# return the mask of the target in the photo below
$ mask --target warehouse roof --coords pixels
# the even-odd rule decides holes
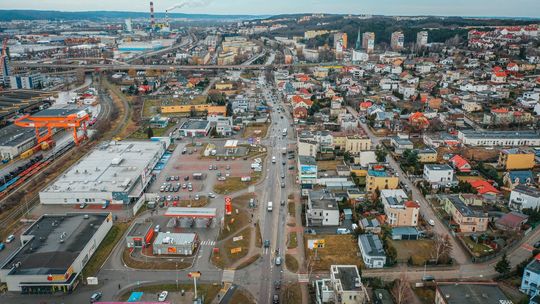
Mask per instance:
[[[11,271],[9,275],[44,275],[65,274],[68,269],[94,235],[95,231],[101,226],[103,222],[110,219],[110,213],[90,213],[87,218],[82,213],[71,213],[73,214],[55,215],[44,215],[39,219],[27,230],[23,233],[22,237],[34,236],[31,240],[27,242],[13,255],[2,265],[2,269],[11,269],[15,265],[19,265]]]
[[[112,192],[129,193],[145,170],[152,170],[151,165],[157,162],[164,152],[163,143],[155,141],[143,142],[137,142],[124,141],[118,142],[105,143],[93,151],[75,165],[65,172],[50,186],[43,191],[44,193],[67,192]]]
[[[0,146],[9,147],[15,147],[27,142],[35,138],[35,130],[32,128],[25,128],[19,127],[15,125],[10,125],[0,129]]]

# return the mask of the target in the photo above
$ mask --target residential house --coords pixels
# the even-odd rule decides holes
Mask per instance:
[[[532,171],[528,170],[520,170],[518,171],[509,171],[504,174],[503,178],[503,182],[506,188],[510,189],[510,190],[514,189],[517,185],[524,185],[529,186],[533,184],[534,184],[534,177]]]
[[[513,211],[504,215],[495,221],[495,225],[498,229],[506,231],[513,231],[517,232],[521,230],[522,226],[527,222],[528,216],[519,212]]]
[[[371,150],[372,141],[366,136],[355,135],[351,135],[346,137],[345,146],[345,152],[347,152],[351,154],[352,155],[359,155],[361,151],[366,151]]]
[[[295,107],[293,110],[293,117],[296,119],[306,119],[308,115],[308,111],[306,108],[302,107]]]
[[[409,200],[407,194],[401,189],[385,189],[380,191],[380,195],[381,201],[384,207],[384,212],[386,216],[386,223],[393,227],[413,226],[417,226],[420,207],[418,203]]]
[[[535,209],[540,207],[540,189],[527,186],[523,185],[517,185],[511,192],[509,200],[509,207],[514,210],[521,211],[521,210],[530,208]]]
[[[450,165],[455,169],[460,172],[470,172],[472,168],[469,162],[461,156],[459,155],[454,155],[449,161]]]
[[[467,180],[468,183],[474,188],[475,188],[479,195],[481,195],[486,199],[494,199],[502,193],[497,189],[489,182],[484,180],[478,179],[476,180]]]
[[[386,189],[398,189],[399,180],[398,176],[388,164],[384,163],[377,163],[373,164],[369,164],[367,173],[366,182],[366,191],[373,194],[377,189],[381,190]]]
[[[437,160],[437,155],[438,157],[437,150],[436,150],[432,148],[426,148],[422,149],[416,149],[412,152],[416,152],[418,156],[418,162],[421,163],[435,163]]]
[[[407,136],[403,136],[399,135],[401,136],[395,136],[390,138],[390,142],[393,147],[396,154],[400,155],[406,150],[412,150],[414,147],[412,141],[409,140]]]
[[[454,179],[454,172],[453,168],[448,165],[429,164],[425,164],[423,172],[423,179],[431,183],[434,188],[443,187],[447,187],[451,186],[456,183]]]
[[[373,234],[363,234],[358,237],[358,245],[360,249],[362,256],[363,261],[366,268],[383,268],[386,262],[386,255],[383,246],[382,242],[378,236]]]
[[[498,167],[507,170],[517,170],[532,169],[535,165],[535,155],[534,151],[530,150],[525,150],[517,148],[512,149],[504,149],[500,151],[498,161]]]
[[[340,224],[339,217],[339,209],[336,196],[325,190],[318,191],[312,190],[308,190],[308,201],[306,207],[306,226],[337,226]]]
[[[492,304],[513,303],[501,290],[496,283],[491,283],[481,282],[477,283],[471,282],[438,282],[436,286],[435,300],[434,304],[476,304],[480,303],[485,304]]]
[[[526,294],[531,297],[533,297],[540,294],[540,254],[537,254],[533,260],[527,264],[523,273],[522,280],[520,287],[520,291]]]
[[[316,304],[329,303],[356,304],[368,303],[369,299],[366,287],[362,283],[359,271],[356,265],[331,265],[330,270],[330,279],[319,280],[315,281],[316,295]]]
[[[359,226],[367,233],[372,233],[377,234],[381,232],[381,226],[379,222],[376,218],[370,219],[366,218],[362,218],[359,222]]]
[[[467,233],[478,232],[483,232],[487,230],[489,220],[488,218],[488,214],[482,210],[482,200],[475,196],[453,195],[449,195],[442,198],[443,209],[452,216],[452,220],[451,224],[456,226],[459,230],[459,232]]]
[[[312,188],[312,187],[317,181],[317,172],[318,174],[316,158],[309,156],[299,155],[298,158],[297,169],[298,167],[298,178],[301,185],[303,195],[307,195],[307,190]]]

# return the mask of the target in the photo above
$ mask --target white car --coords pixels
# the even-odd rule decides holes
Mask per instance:
[[[207,195],[211,198],[215,198],[217,196],[213,193],[211,192]]]
[[[10,243],[14,241],[15,240],[15,236],[12,234],[10,235],[6,238],[6,243]]]
[[[168,295],[168,291],[163,291],[159,294],[158,301],[160,302],[164,302],[166,299]]]
[[[435,221],[433,219],[429,219],[428,221],[429,225],[434,226],[435,226]]]

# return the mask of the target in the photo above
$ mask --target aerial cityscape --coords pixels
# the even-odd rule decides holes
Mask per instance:
[[[0,304],[132,303],[203,304],[369,304],[540,304],[540,1],[434,0],[336,1],[182,0],[126,1],[4,0],[0,6]]]

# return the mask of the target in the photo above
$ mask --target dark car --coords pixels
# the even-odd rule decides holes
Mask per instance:
[[[90,298],[90,302],[92,303],[97,302],[100,298],[101,300],[102,294],[102,292],[96,292],[92,294]]]
[[[277,281],[274,281],[274,288],[277,290],[279,290],[281,286],[281,282],[279,280],[275,280]]]
[[[540,241],[536,242],[533,246],[534,248],[539,249],[540,247]]]
[[[270,246],[270,240],[264,240],[264,246],[265,248],[269,248]]]

